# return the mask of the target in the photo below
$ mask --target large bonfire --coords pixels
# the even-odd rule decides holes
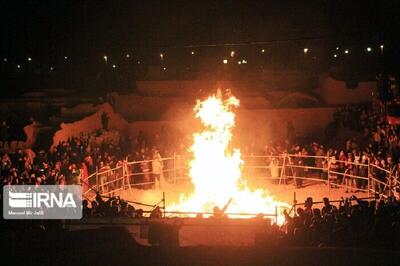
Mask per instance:
[[[290,206],[282,202],[275,201],[267,193],[265,189],[250,190],[242,176],[242,167],[244,163],[239,149],[230,147],[230,143],[232,139],[232,130],[235,125],[235,116],[233,109],[239,107],[239,100],[233,96],[230,95],[223,97],[220,91],[213,95],[202,101],[198,100],[194,110],[196,114],[196,118],[199,118],[203,126],[203,130],[193,135],[194,142],[190,149],[193,157],[189,164],[190,170],[190,175],[194,188],[193,194],[182,194],[179,203],[168,208],[170,210],[186,212],[197,212],[208,213],[213,211],[214,207],[222,208],[227,205],[226,213],[230,216],[245,217],[250,217],[248,216],[231,215],[236,213],[259,214],[274,214],[277,208]],[[279,215],[278,223],[281,223],[283,217]]]

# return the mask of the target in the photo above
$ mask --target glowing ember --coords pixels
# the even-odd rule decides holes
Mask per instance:
[[[228,213],[275,214],[275,207],[290,207],[285,203],[275,201],[262,189],[252,191],[248,188],[244,179],[242,179],[241,170],[243,163],[239,149],[231,149],[230,144],[232,137],[231,131],[235,124],[235,115],[231,109],[239,106],[239,100],[233,96],[223,98],[219,90],[216,95],[211,96],[207,99],[203,101],[198,100],[195,108],[196,118],[200,118],[202,124],[204,128],[203,131],[194,134],[194,142],[190,149],[194,157],[190,163],[190,174],[191,180],[194,186],[194,192],[189,195],[181,195],[179,204],[169,207],[168,210],[173,210],[187,212],[212,212],[215,206],[222,208],[231,200],[226,212]],[[283,223],[283,217],[279,214],[278,223]]]

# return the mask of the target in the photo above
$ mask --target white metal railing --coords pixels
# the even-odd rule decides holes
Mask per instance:
[[[292,181],[296,184],[303,180],[307,180],[325,183],[329,189],[332,187],[339,187],[352,188],[370,193],[378,193],[383,196],[388,196],[393,194],[393,172],[368,162],[367,164],[335,160],[339,164],[343,164],[347,168],[348,164],[357,167],[367,167],[367,176],[354,175],[346,171],[340,171],[331,169],[332,162],[328,156],[317,156],[286,154],[267,156],[262,155],[252,156],[243,156],[243,176],[249,179],[272,179],[279,180],[279,185]],[[96,172],[81,180],[87,187],[83,195],[91,199],[98,191],[101,195],[110,196],[114,195],[118,192],[133,188],[141,188],[146,189],[152,187],[158,182],[157,175],[170,183],[174,183],[189,180],[188,169],[188,161],[191,159],[187,156],[175,155],[171,157],[152,160],[130,161],[124,160],[121,165],[111,169]],[[372,174],[374,169],[377,169],[385,174],[385,180],[380,180]],[[314,162],[309,164],[303,160],[299,163],[298,158],[311,159],[319,159],[318,163]],[[158,172],[153,172],[153,164],[156,162],[160,167]],[[353,184],[356,182],[363,182],[364,186],[356,188]],[[350,180],[350,183],[342,182],[337,181],[341,179],[344,181]]]

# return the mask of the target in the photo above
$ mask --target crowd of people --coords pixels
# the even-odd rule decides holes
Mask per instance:
[[[290,245],[314,245],[318,246],[327,245],[341,246],[345,245],[381,247],[383,246],[393,248],[398,247],[400,243],[400,202],[393,197],[385,199],[368,201],[353,196],[347,199],[343,199],[336,205],[332,204],[328,198],[323,198],[323,208],[317,208],[313,202],[313,198],[307,198],[303,206],[297,208],[295,216],[290,216],[288,212],[285,212],[286,221],[277,233],[280,241]]]
[[[328,179],[338,186],[345,186],[349,192],[368,189],[366,179],[371,175],[376,182],[369,185],[378,192],[382,193],[389,178],[393,179],[389,182],[393,188],[399,190],[400,162],[399,128],[387,123],[385,117],[381,112],[382,106],[376,104],[372,107],[367,105],[349,106],[338,109],[334,116],[336,127],[348,128],[357,131],[356,136],[341,143],[320,142],[305,140],[296,135],[293,125],[289,122],[287,137],[271,144],[265,145],[262,151],[264,155],[274,155],[291,154],[286,165],[315,167],[323,170],[318,173],[323,179]],[[185,150],[182,145],[173,147],[165,143],[168,137],[162,137],[158,134],[150,137],[140,131],[136,138],[132,139],[120,137],[118,142],[110,143],[106,142],[98,143],[93,141],[98,133],[83,135],[61,142],[49,151],[41,150],[34,152],[30,150],[19,150],[9,153],[2,151],[1,179],[2,183],[16,184],[59,183],[76,183],[78,176],[85,177],[96,171],[105,172],[116,167],[121,166],[124,160],[144,162],[132,166],[130,171],[137,174],[135,179],[128,180],[132,183],[148,182],[154,178],[149,173],[153,172],[149,160],[158,159],[180,153]],[[306,177],[316,172],[306,168],[296,167],[289,167],[284,171],[289,175],[300,177]],[[277,169],[282,163],[282,159],[271,158],[264,163],[271,167],[269,175],[273,177],[279,176]],[[103,132],[108,132],[108,115],[103,112],[101,119]],[[262,152],[256,146],[257,152],[244,148],[244,156]],[[6,123],[2,127],[3,143],[8,137]],[[105,183],[114,178],[107,175],[100,178],[101,183]],[[302,187],[302,178],[294,178],[295,186]],[[367,164],[377,166],[373,168],[366,167]],[[305,158],[310,155],[316,158]],[[247,165],[252,164],[246,160]],[[362,178],[353,178],[357,176]]]
[[[47,151],[44,150],[34,151],[30,149],[25,150],[19,149],[13,152],[3,152],[1,160],[1,184],[23,184],[36,185],[45,184],[49,185],[56,184],[77,184],[82,171],[89,173],[96,171],[96,166],[102,162],[111,165],[117,162],[122,156],[121,147],[110,144],[104,144],[99,147],[92,147],[89,143],[90,136],[81,136],[61,142],[52,149]]]
[[[382,105],[376,104],[372,107],[367,105],[349,106],[338,109],[334,116],[335,122],[339,127],[348,128],[357,131],[357,137],[353,137],[341,144],[306,142],[295,135],[293,125],[288,125],[288,133],[286,138],[269,145],[264,145],[263,154],[275,156],[286,154],[290,154],[286,163],[285,174],[294,177],[293,182],[298,187],[302,187],[303,177],[317,174],[321,178],[330,180],[333,187],[345,186],[348,192],[373,189],[380,194],[389,187],[385,184],[390,184],[392,191],[399,192],[400,160],[400,151],[399,128],[388,124],[381,111]],[[162,171],[163,166],[161,161],[162,157],[167,157],[175,152],[179,153],[185,149],[179,146],[175,150],[163,142],[159,134],[152,136],[150,141],[148,136],[141,131],[133,140],[119,136],[114,141],[101,140],[103,135],[108,133],[108,115],[103,112],[101,135],[97,132],[76,137],[63,141],[48,151],[43,150],[35,151],[18,149],[12,152],[1,152],[0,180],[2,184],[71,184],[78,183],[94,172],[103,173],[96,182],[100,183],[103,192],[111,188],[105,184],[121,176],[121,169],[115,172],[108,170],[121,167],[124,161],[138,161],[142,163],[131,164],[127,169],[132,173],[128,182],[132,184],[139,183],[152,183]],[[270,157],[264,164],[270,166],[269,175],[276,178],[280,176],[278,169],[282,164],[282,158],[276,158]],[[94,185],[93,180],[87,180],[87,186]],[[245,154],[255,153],[249,149],[245,149]],[[308,167],[320,169],[319,173]],[[369,177],[373,177],[371,184],[367,181]],[[153,163],[149,160],[158,160],[158,164]],[[6,132],[4,124],[2,130]],[[252,163],[246,160],[247,165]],[[169,138],[163,136],[164,140]],[[288,181],[285,177],[284,182]],[[152,186],[143,186],[147,188]]]
[[[352,137],[341,143],[327,144],[297,140],[288,133],[288,139],[264,146],[263,154],[273,157],[268,159],[266,164],[270,166],[270,176],[277,178],[280,175],[272,170],[282,165],[283,158],[272,158],[276,156],[290,154],[286,163],[286,174],[296,177],[306,177],[310,175],[318,175],[325,180],[329,178],[333,187],[344,186],[349,193],[368,189],[368,177],[372,177],[370,187],[378,193],[384,192],[385,187],[397,193],[400,192],[400,142],[399,138],[400,128],[387,123],[384,114],[369,106],[362,105],[340,108],[335,114],[335,122],[337,127],[346,128],[356,131],[357,137]],[[296,187],[302,187],[303,178],[293,178]],[[316,167],[319,171],[311,169]]]
[[[141,207],[137,201],[135,204],[137,208],[134,207],[132,203],[117,196],[107,197],[102,196],[97,192],[95,198],[91,201],[85,199],[82,201],[83,213],[83,217],[124,217],[139,218],[143,218],[146,211],[142,207],[152,207],[149,213],[149,218],[163,218],[163,213],[161,209],[160,204],[152,205],[148,205],[144,203]]]
[[[100,135],[97,131],[89,134],[82,134],[78,137],[74,137],[60,142],[52,148],[48,150],[33,151],[32,149],[9,151],[2,149],[0,154],[1,158],[0,173],[0,183],[3,185],[34,185],[73,184],[79,184],[88,176],[96,172],[106,174],[100,175],[100,182],[104,183],[116,178],[116,176],[123,174],[118,170],[114,172],[108,170],[122,166],[124,160],[129,160],[142,161],[142,164],[134,164],[129,170],[138,174],[130,180],[133,183],[143,182],[143,174],[152,171],[148,168],[155,167],[150,164],[148,160],[157,159],[162,159],[159,150],[153,146],[151,148],[140,136],[133,141],[127,140],[117,134],[111,138],[107,138],[107,134],[113,134],[108,131],[104,131]],[[96,180],[88,180],[83,186],[92,186]],[[162,168],[159,164],[157,172]]]
[[[303,204],[296,204],[296,207],[290,210],[284,210],[285,222],[281,225],[272,225],[268,241],[277,241],[273,243],[280,245],[315,246],[347,246],[384,247],[397,248],[400,244],[400,201],[392,197],[377,199],[367,198],[358,198],[354,195],[348,198],[333,202],[326,198],[321,202],[314,202],[310,196]],[[128,202],[118,197],[102,198],[98,193],[90,208],[87,200],[83,200],[83,217],[124,217],[143,218],[144,214],[143,209],[136,209]],[[159,204],[150,210],[150,218],[163,218],[163,213]],[[224,212],[226,207],[221,210],[215,206],[212,219],[228,219]],[[202,219],[202,216],[197,216],[197,219]],[[258,216],[254,219],[263,218]]]
[[[301,188],[303,178],[298,178],[317,174],[321,179],[329,179],[333,187],[345,186],[350,192],[372,188],[379,194],[384,193],[385,184],[391,184],[390,191],[399,192],[400,162],[400,151],[399,128],[387,123],[384,115],[379,110],[382,106],[369,106],[362,105],[340,108],[335,114],[335,123],[340,127],[357,131],[357,137],[352,137],[340,145],[328,143],[306,142],[300,140],[290,131],[286,139],[264,147],[264,155],[273,155],[265,163],[270,166],[270,176],[276,176],[282,159],[273,156],[288,154],[285,172],[292,177],[295,185]],[[29,150],[1,151],[0,178],[1,185],[31,184],[29,185],[72,184],[81,183],[88,176],[95,172],[108,174],[99,174],[100,192],[104,193],[111,188],[105,184],[124,174],[118,171],[108,171],[112,169],[119,169],[126,162],[139,162],[126,167],[130,174],[129,183],[153,183],[159,177],[163,167],[161,154],[168,156],[174,151],[161,142],[159,135],[154,136],[151,141],[141,131],[134,140],[118,136],[107,140],[107,134],[111,134],[107,126],[108,118],[105,113],[102,117],[103,128],[99,131],[62,141],[49,150]],[[399,233],[400,204],[389,192],[387,200],[369,202],[355,199],[343,200],[336,208],[326,198],[323,209],[313,208],[312,199],[307,200],[304,208],[298,208],[295,217],[287,215],[282,238],[297,243],[350,243],[361,242],[366,239],[385,240],[392,239],[394,234],[388,234],[388,230]],[[96,199],[91,201],[83,200],[84,216],[116,216],[143,217],[143,210],[137,210],[126,201],[117,197],[111,197],[104,200],[98,193]],[[8,138],[5,123],[2,129],[3,141]],[[152,217],[160,217],[160,208],[157,209]],[[93,186],[92,181],[86,180],[82,185]],[[377,182],[367,183],[369,177]],[[317,172],[313,167],[321,170]],[[146,189],[151,186],[142,186]]]

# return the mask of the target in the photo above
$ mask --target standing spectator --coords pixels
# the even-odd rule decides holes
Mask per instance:
[[[141,183],[143,182],[143,178],[141,166],[141,163],[140,163],[143,159],[138,151],[136,151],[134,156],[133,157],[133,158],[136,163],[133,163],[130,170],[131,170],[132,174],[130,176],[131,178],[130,183],[134,184]]]
[[[366,155],[363,155],[362,157],[361,164],[359,167],[359,176],[365,179],[360,179],[360,188],[362,189],[370,189],[368,188],[367,188],[368,182],[368,180],[366,180],[368,177],[368,159]]]
[[[351,192],[353,192],[353,177],[351,176],[354,176],[354,167],[355,167],[351,156],[348,156],[348,159],[346,165],[346,170],[344,174],[344,182],[346,190],[345,192],[348,193],[350,187]]]
[[[153,180],[151,180],[151,175],[150,170],[151,172],[150,166],[150,162],[148,157],[146,156],[142,162],[140,163],[141,171],[143,174],[143,183],[146,183],[141,187],[144,189],[148,189],[152,187],[152,184]]]
[[[301,149],[299,145],[298,144],[295,148],[296,153],[295,154],[294,161],[293,174],[295,186],[298,188],[301,188],[302,186],[302,178],[304,178],[304,169],[302,166],[304,165],[303,160]]]
[[[323,206],[321,213],[322,211],[322,216],[326,217],[324,216],[328,215],[333,214],[333,211],[336,209],[335,206],[331,205],[329,199],[326,197],[323,198],[324,206],[324,208]]]
[[[379,182],[381,178],[382,174],[380,169],[378,168],[382,167],[379,160],[377,159],[375,159],[374,164],[374,166],[372,166],[372,186],[375,192],[375,194],[382,193],[382,187],[380,183]],[[378,167],[375,167],[376,166]]]
[[[319,168],[324,168],[323,165],[324,158],[326,153],[324,150],[324,146],[323,145],[319,145],[319,147],[316,146],[315,155],[318,157],[315,160],[316,167]]]
[[[163,171],[163,165],[162,158],[158,150],[155,150],[153,155],[152,168],[152,173],[154,177],[155,187],[156,189],[160,189],[162,186],[164,180]]]
[[[360,163],[360,156],[358,155],[357,154],[354,158],[353,171],[353,175],[356,177],[352,177],[352,183],[353,185],[357,190],[361,188],[361,178],[355,178],[361,175],[359,175]]]
[[[107,112],[103,112],[101,116],[102,128],[104,131],[108,131],[109,129],[109,116]]]
[[[102,161],[100,161],[100,166],[98,171],[99,173],[99,182],[100,188],[99,190],[103,193],[108,191],[108,186],[105,184],[107,183],[109,178],[108,177],[110,173],[109,172],[110,169],[108,165],[107,165]]]
[[[270,166],[271,177],[274,183],[275,181],[275,184],[280,177],[279,174],[279,164],[277,159],[276,158],[272,158],[269,166]]]
[[[123,180],[124,176],[124,161],[122,160],[118,160],[116,164],[115,176],[118,181],[116,182],[117,188],[123,187],[125,189],[123,186],[125,185],[126,180]]]
[[[389,175],[390,171],[389,167],[385,159],[382,159],[381,162],[381,166],[379,178],[381,182],[383,182],[381,183],[382,193],[386,186],[382,184],[383,183],[384,183],[387,184],[390,177]]]
[[[328,180],[328,170],[330,166],[329,162],[330,160],[329,156],[328,158],[327,156],[324,160],[323,158],[322,165],[322,169],[321,176],[323,180]]]
[[[338,178],[337,182],[338,184],[342,184],[344,180],[343,179],[344,176],[343,176],[346,170],[346,166],[347,158],[344,151],[342,149],[339,154],[338,171],[339,172],[343,174],[339,175],[338,174]]]
[[[303,148],[301,153],[303,160],[304,163],[303,163],[305,167],[304,168],[304,176],[307,177],[310,171],[309,171],[310,169],[306,167],[311,167],[315,166],[315,162],[313,157],[309,157],[309,155],[308,151],[304,148]]]
[[[2,148],[5,148],[7,143],[7,147],[8,146],[9,136],[9,126],[8,126],[6,121],[2,121],[1,125],[0,126],[0,135],[2,144]]]
[[[400,194],[400,163],[399,161],[393,171],[393,179],[392,184],[393,190],[395,193],[395,197],[398,198],[399,198]]]
[[[333,188],[334,184],[339,184],[338,181],[338,170],[339,166],[337,161],[336,160],[335,156],[331,156],[333,157],[330,157],[330,161],[328,165],[329,169],[329,182]]]

